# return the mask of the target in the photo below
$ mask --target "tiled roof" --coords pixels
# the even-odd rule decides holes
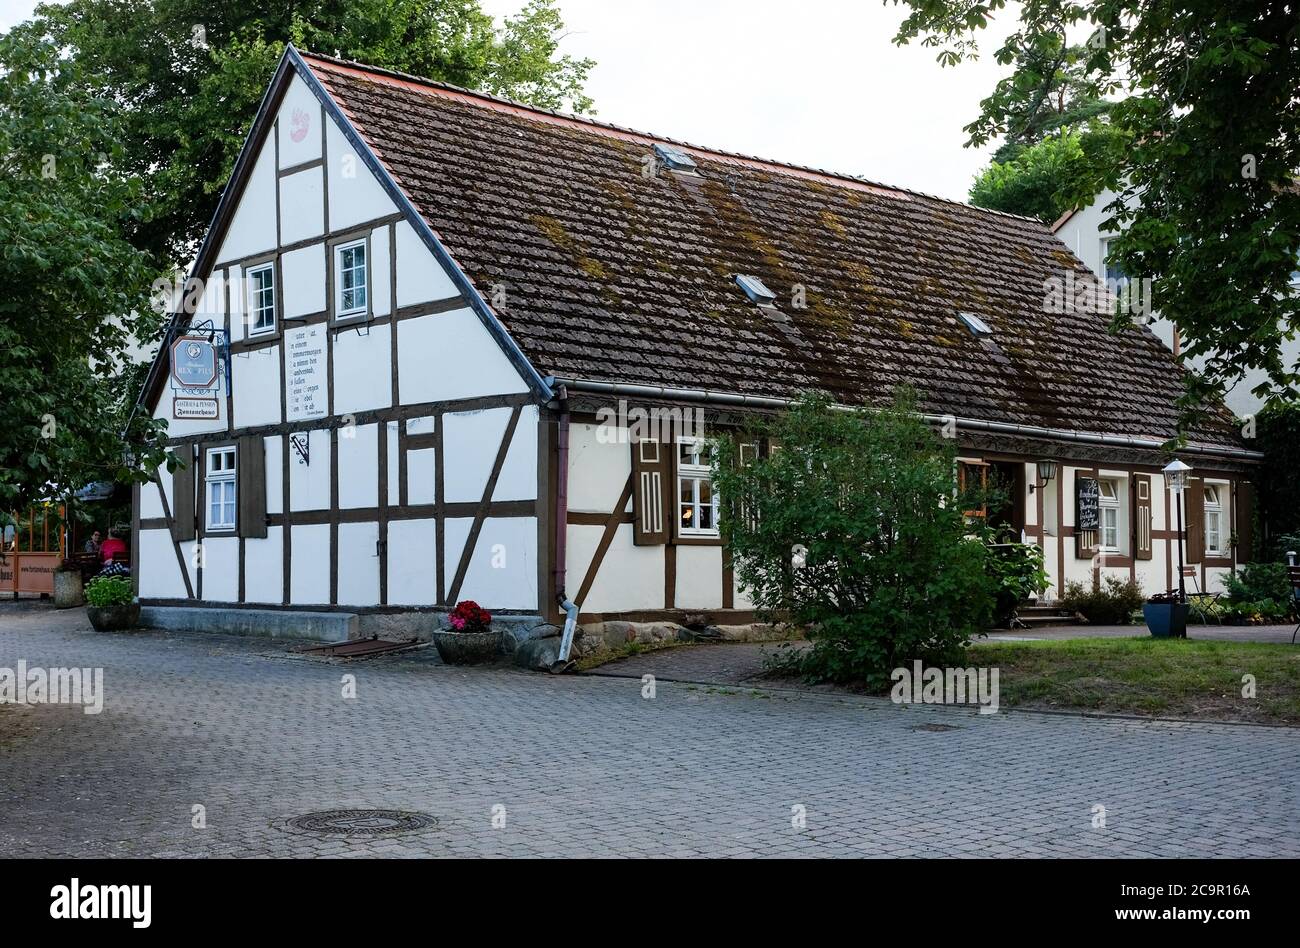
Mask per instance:
[[[495,311],[527,357],[543,375],[785,398],[815,387],[844,403],[881,404],[900,383],[917,387],[927,412],[1088,432],[1163,438],[1174,434],[1181,378],[1171,355],[1148,330],[1135,327],[1115,336],[1099,312],[1046,312],[1044,282],[1071,272],[1081,281],[1095,278],[1042,223],[844,176],[677,144],[697,162],[699,176],[646,171],[654,143],[669,141],[603,124],[537,110],[418,79],[311,55],[306,61],[478,289],[488,298],[499,284],[506,293]],[[755,274],[778,296],[777,315],[756,307],[733,281],[736,274]],[[1201,443],[1237,444],[1230,420],[1224,413],[1191,436]],[[989,340],[977,340],[958,318],[962,311],[976,314],[993,329]],[[801,286],[807,308],[792,305]]]

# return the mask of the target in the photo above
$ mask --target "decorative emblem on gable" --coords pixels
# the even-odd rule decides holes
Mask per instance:
[[[291,123],[290,138],[295,143],[301,143],[306,137],[310,130],[311,118],[309,113],[296,107],[291,114]]]

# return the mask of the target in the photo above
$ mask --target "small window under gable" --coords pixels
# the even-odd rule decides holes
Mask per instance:
[[[276,291],[274,262],[250,268],[247,273],[248,299],[248,335],[259,335],[275,332],[277,317],[276,308]]]
[[[365,316],[369,310],[369,275],[367,253],[367,241],[363,239],[337,245],[334,249],[335,319]]]

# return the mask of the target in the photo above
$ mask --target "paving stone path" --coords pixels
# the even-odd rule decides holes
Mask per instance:
[[[959,709],[901,708],[881,700],[776,689],[657,682],[654,699],[643,698],[641,679],[445,667],[420,652],[350,663],[297,658],[273,643],[215,636],[93,633],[81,613],[0,605],[0,667],[102,667],[107,698],[99,716],[68,706],[0,706],[0,854],[23,856],[462,856],[466,855],[619,856],[1300,856],[1300,734],[1290,729],[1112,720],[1019,713],[979,716]],[[409,836],[338,839],[286,832],[283,820],[315,811],[356,807],[420,811],[438,818],[436,827]],[[1096,805],[1106,807],[1106,827],[1091,826]],[[344,697],[345,675],[355,675],[356,698]]]

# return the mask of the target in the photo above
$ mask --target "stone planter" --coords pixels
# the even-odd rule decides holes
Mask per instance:
[[[484,632],[460,632],[445,630],[440,630],[433,633],[434,644],[443,662],[456,665],[478,664],[496,661],[501,655],[503,643],[501,631],[491,630]]]
[[[98,631],[104,632],[111,631],[122,631],[136,628],[139,623],[141,608],[138,602],[127,604],[97,607],[93,606],[87,607],[87,615],[93,627]]]
[[[79,570],[56,570],[53,574],[53,600],[56,608],[69,608],[78,607],[85,604],[83,579]]]

